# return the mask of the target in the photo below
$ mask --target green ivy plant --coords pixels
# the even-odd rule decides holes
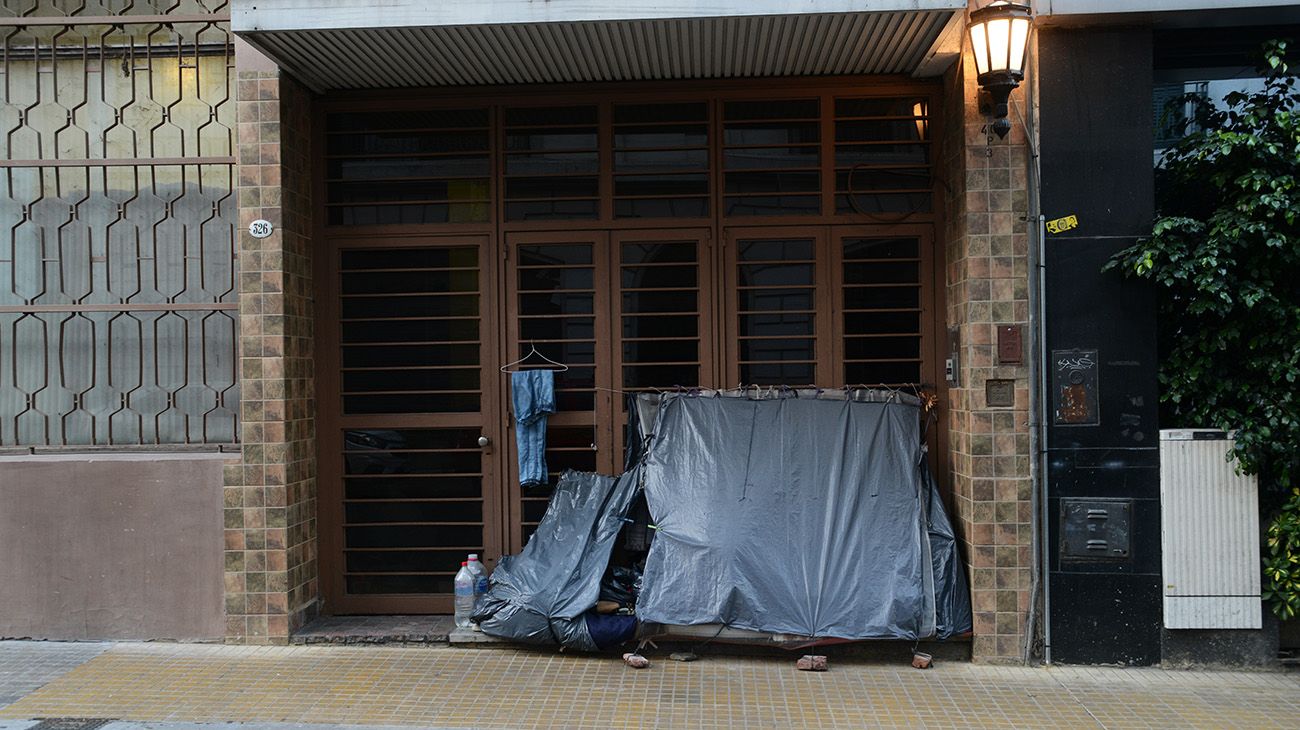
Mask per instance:
[[[1161,394],[1174,425],[1236,430],[1235,455],[1245,473],[1256,473],[1287,493],[1300,475],[1300,95],[1286,57],[1286,42],[1274,41],[1264,47],[1266,82],[1261,92],[1229,94],[1220,109],[1204,98],[1190,97],[1189,133],[1166,153],[1157,170],[1157,217],[1150,237],[1117,254],[1107,267],[1156,282],[1161,294]],[[1300,536],[1300,500],[1291,498],[1268,529],[1270,554],[1264,573],[1266,596],[1279,617],[1295,616],[1300,598]]]
[[[1300,488],[1292,490],[1291,497],[1268,527],[1266,538],[1267,554],[1264,560],[1264,584],[1263,599],[1271,604],[1275,613],[1282,619],[1293,619],[1300,611]]]

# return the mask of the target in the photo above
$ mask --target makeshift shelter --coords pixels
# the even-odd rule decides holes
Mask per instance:
[[[537,532],[519,556],[502,560],[482,613],[485,633],[536,643],[554,643],[587,649],[597,645],[581,617],[595,605],[617,535],[638,489],[643,489],[656,534],[644,562],[643,588],[636,600],[636,618],[653,633],[672,633],[672,627],[709,626],[784,636],[780,643],[799,645],[839,640],[944,638],[971,630],[969,595],[949,522],[926,464],[920,400],[895,392],[774,390],[677,394],[639,400],[638,431],[653,422],[641,460],[620,479],[566,473]]]
[[[640,469],[635,469],[618,478],[569,471],[558,482],[545,515],[520,555],[502,557],[491,576],[491,588],[474,616],[485,633],[527,643],[550,644],[591,651],[606,647],[594,637],[585,615],[596,605],[601,579],[639,481]],[[628,634],[635,629],[633,620],[628,620]]]

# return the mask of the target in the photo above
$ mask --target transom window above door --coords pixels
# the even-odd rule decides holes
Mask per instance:
[[[544,225],[552,221],[625,222],[629,225],[650,220],[728,221],[795,217],[810,220],[875,222],[932,222],[934,178],[930,91],[853,95],[830,91],[782,97],[699,92],[657,101],[654,94],[572,103],[497,100],[477,106],[464,103],[425,109],[329,111],[325,116],[326,226],[466,224]]]

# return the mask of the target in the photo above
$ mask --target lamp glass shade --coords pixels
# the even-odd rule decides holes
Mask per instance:
[[[982,24],[971,25],[970,32],[972,44],[972,50],[977,69],[977,74],[983,74],[989,72],[988,44],[986,30],[986,26]]]
[[[1024,62],[1030,25],[1030,20],[1026,18],[1011,18],[1011,29],[1009,47],[1009,60],[1008,67],[1012,72],[1023,74]]]
[[[1001,71],[1008,70],[1010,51],[1010,30],[1011,22],[1009,18],[1002,18],[989,21],[986,25],[988,38],[989,71]]]
[[[1031,21],[1030,8],[1026,5],[1000,0],[972,13],[969,29],[972,51],[978,74],[1004,73],[1023,78],[1023,68]]]

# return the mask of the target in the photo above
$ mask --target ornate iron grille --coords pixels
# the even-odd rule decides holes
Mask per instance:
[[[0,446],[231,444],[238,440],[236,201],[234,193],[234,56],[225,2],[197,0],[84,0],[8,2],[0,12],[0,244]]]

